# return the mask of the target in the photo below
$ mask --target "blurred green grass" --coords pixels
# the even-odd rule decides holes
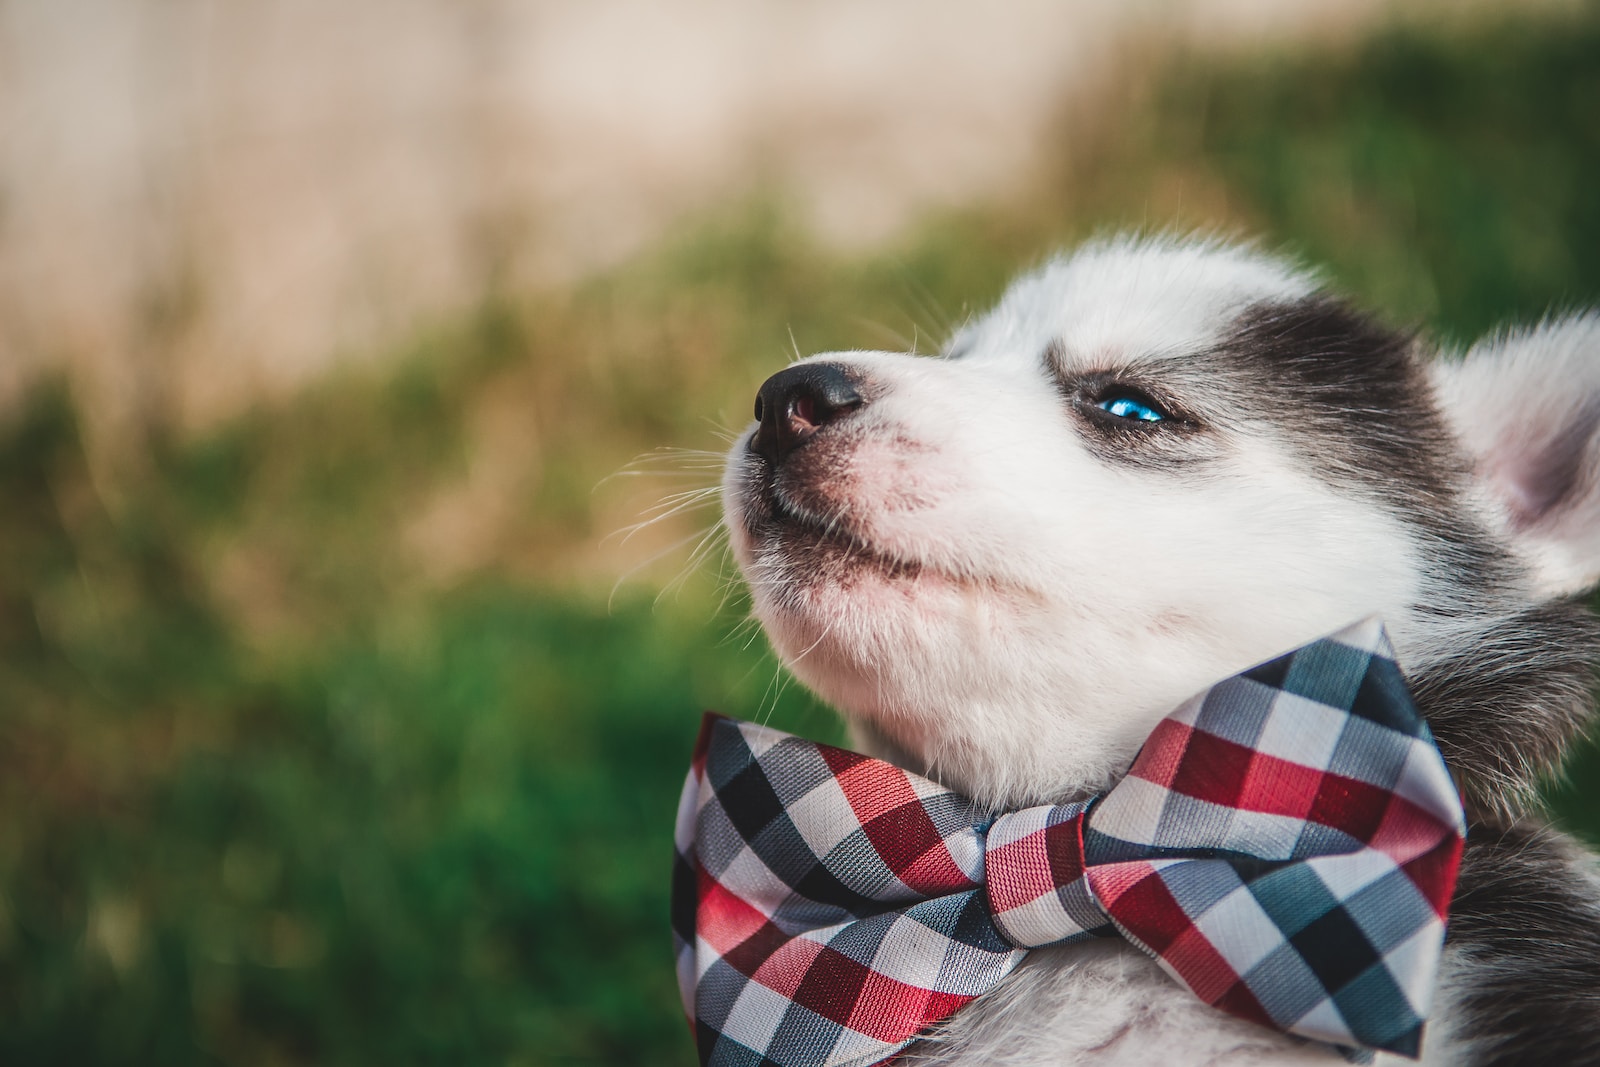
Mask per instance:
[[[475,314],[430,328],[405,351],[193,438],[156,412],[131,440],[104,441],[60,382],[42,386],[0,431],[0,1063],[683,1064],[691,1059],[672,984],[665,904],[672,808],[700,710],[713,706],[834,739],[833,717],[779,677],[759,638],[741,630],[738,591],[723,605],[715,566],[656,601],[686,549],[609,593],[616,574],[694,532],[712,513],[666,519],[623,546],[604,538],[665,492],[712,482],[708,471],[601,480],[660,445],[717,450],[716,427],[741,424],[757,383],[799,349],[920,345],[996,295],[1009,273],[1090,232],[1131,225],[1250,231],[1328,267],[1332,281],[1394,317],[1462,342],[1501,322],[1600,300],[1600,19],[1591,8],[1574,17],[1428,33],[1400,30],[1335,54],[1136,59],[1103,96],[1062,116],[1061,153],[1014,202],[933,218],[891,250],[852,259],[813,247],[774,194],[700,220],[628,265],[562,293],[490,293]],[[1588,748],[1552,798],[1566,823],[1600,841],[1600,756]]]

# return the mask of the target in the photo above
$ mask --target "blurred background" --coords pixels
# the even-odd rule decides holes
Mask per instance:
[[[1130,225],[1244,232],[1326,267],[1333,282],[1389,316],[1460,344],[1500,323],[1600,301],[1600,6],[1563,2],[1385,3],[1378,0],[1029,0],[980,6],[928,0],[605,0],[0,0],[0,1062],[38,1064],[688,1064],[692,1059],[672,980],[666,905],[672,812],[700,710],[711,706],[829,739],[837,724],[784,676],[749,625],[702,493],[760,382],[798,349],[931,346],[1021,269],[1087,234]],[[1600,843],[1600,758],[1587,749],[1549,794],[1564,824]]]

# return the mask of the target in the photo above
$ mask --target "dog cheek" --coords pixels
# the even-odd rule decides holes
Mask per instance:
[[[935,509],[953,488],[955,479],[943,468],[933,448],[905,438],[898,438],[887,441],[868,442],[858,449],[853,466],[854,492],[859,507],[865,510],[874,510],[885,516],[905,515]]]

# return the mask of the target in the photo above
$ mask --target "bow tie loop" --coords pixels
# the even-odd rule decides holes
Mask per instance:
[[[1123,780],[1099,799],[990,816],[951,790],[889,764],[750,724],[708,715],[679,811],[673,905],[681,987],[704,1065],[774,1063],[784,1067],[860,1067],[887,1061],[924,1029],[999,983],[1031,948],[1119,933],[1205,1002],[1245,1019],[1337,1046],[1418,1053],[1465,832],[1459,796],[1406,689],[1379,623],[1372,619],[1225,681],[1186,703],[1158,724]]]

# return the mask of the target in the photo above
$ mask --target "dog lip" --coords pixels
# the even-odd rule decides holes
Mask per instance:
[[[790,572],[787,580],[799,584],[839,582],[849,572],[872,573],[889,580],[931,579],[939,584],[962,588],[984,588],[1019,601],[1038,602],[1039,594],[1027,585],[1002,576],[968,573],[916,555],[901,554],[884,548],[844,515],[823,518],[785,500],[770,473],[753,479],[743,507],[743,525],[758,552],[778,552],[791,564],[813,564]]]
[[[886,563],[907,566],[911,564],[880,552],[845,515],[822,516],[786,500],[774,482],[766,478],[755,496],[758,504],[750,516],[749,527],[760,539],[778,541],[785,540],[810,542],[879,558]]]
[[[762,489],[757,497],[762,514],[751,514],[746,524],[755,540],[769,549],[782,552],[794,562],[814,561],[820,569],[811,574],[813,579],[835,582],[844,576],[839,570],[869,572],[891,580],[911,579],[928,574],[943,575],[953,582],[957,579],[919,559],[909,558],[885,551],[843,516],[828,518],[816,516],[783,500],[770,481]]]
[[[866,541],[841,519],[829,521],[807,514],[784,501],[774,486],[769,486],[763,495],[770,523],[781,533],[785,530],[813,536],[849,547],[859,547]]]

